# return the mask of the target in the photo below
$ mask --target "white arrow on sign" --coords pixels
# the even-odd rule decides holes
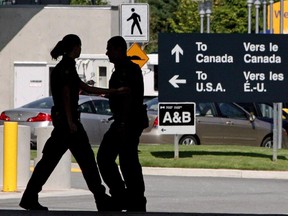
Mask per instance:
[[[180,62],[180,53],[182,56],[184,52],[183,51],[181,47],[177,44],[175,46],[171,51],[171,55],[174,55],[175,53],[175,62],[178,63]]]
[[[178,79],[179,75],[174,75],[169,81],[171,85],[175,88],[179,88],[179,85],[177,84],[186,84],[186,79]]]

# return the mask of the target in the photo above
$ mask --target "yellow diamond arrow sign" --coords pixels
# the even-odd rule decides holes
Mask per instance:
[[[146,54],[137,43],[133,43],[133,45],[128,49],[127,54],[134,63],[138,64],[141,69],[149,59],[149,58]]]

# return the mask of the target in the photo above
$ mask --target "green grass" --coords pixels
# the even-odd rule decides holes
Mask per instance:
[[[174,156],[174,145],[147,145],[141,144],[139,147],[139,156],[142,166],[147,167],[167,167],[190,168],[201,168],[224,169],[258,170],[288,171],[288,149],[283,149],[277,150],[277,161],[272,160],[273,156],[272,149],[258,147],[238,146],[205,145],[203,146],[179,146],[179,158],[175,159]],[[36,158],[36,151],[31,151],[31,159]],[[93,149],[96,156],[98,148],[94,147]],[[72,156],[72,162],[76,161]]]

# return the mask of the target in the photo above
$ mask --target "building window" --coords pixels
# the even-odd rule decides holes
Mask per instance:
[[[107,75],[107,67],[100,66],[99,69],[99,76],[102,77],[106,77]]]

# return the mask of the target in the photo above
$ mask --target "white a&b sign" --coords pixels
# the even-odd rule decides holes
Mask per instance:
[[[158,129],[161,134],[195,134],[195,103],[178,103],[166,103],[162,102],[164,103],[159,103],[158,107],[158,111],[159,125]]]

